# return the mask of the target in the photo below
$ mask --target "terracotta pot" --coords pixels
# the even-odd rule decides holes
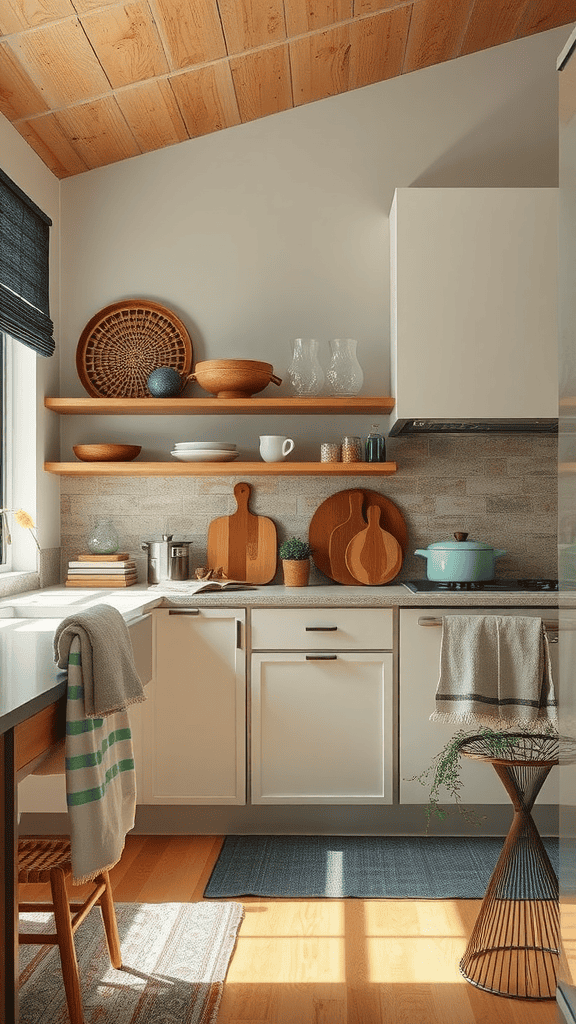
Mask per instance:
[[[310,569],[310,563],[309,559],[294,560],[290,559],[282,560],[284,579],[284,585],[287,587],[303,587],[308,585]]]

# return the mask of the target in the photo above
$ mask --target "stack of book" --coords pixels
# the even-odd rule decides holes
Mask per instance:
[[[135,560],[130,559],[129,553],[118,553],[105,555],[81,554],[77,556],[77,560],[69,561],[66,586],[87,587],[127,587],[138,582]]]

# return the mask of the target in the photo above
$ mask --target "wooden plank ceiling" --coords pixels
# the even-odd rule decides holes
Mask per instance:
[[[576,0],[124,0],[0,0],[0,109],[59,179],[399,75],[576,21]]]

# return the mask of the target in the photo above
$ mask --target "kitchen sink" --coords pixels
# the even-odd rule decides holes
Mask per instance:
[[[76,594],[68,600],[50,595],[35,595],[26,597],[20,596],[12,600],[8,598],[5,604],[0,604],[0,618],[65,618],[77,611],[83,611],[93,603],[98,603],[97,599],[87,598],[84,594],[81,598]]]
[[[58,605],[47,605],[12,605],[0,607],[0,619],[20,618],[62,618],[67,617],[73,610],[69,607]]]

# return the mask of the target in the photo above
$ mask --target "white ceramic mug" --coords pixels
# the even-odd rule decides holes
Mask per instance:
[[[294,441],[287,437],[276,435],[265,435],[260,437],[260,453],[263,460],[267,462],[279,462],[289,454],[294,448]]]

